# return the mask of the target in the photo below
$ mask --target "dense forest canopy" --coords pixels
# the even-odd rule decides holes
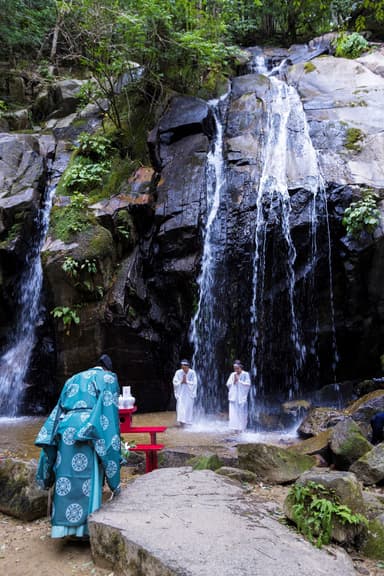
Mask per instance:
[[[97,42],[97,33],[105,34],[106,27],[117,43],[129,41],[131,54],[142,63],[145,59],[164,58],[174,51],[191,51],[204,58],[206,51],[212,59],[220,55],[220,44],[252,45],[258,42],[277,41],[284,43],[306,40],[315,35],[336,29],[371,29],[379,36],[383,33],[384,11],[384,0],[52,0],[0,0],[0,49],[2,58],[26,56],[50,58],[79,58],[90,33]],[[161,48],[162,54],[156,53],[156,45]]]
[[[318,35],[331,31],[360,31],[374,39],[382,40],[384,20],[384,0],[0,0],[0,60],[20,69],[32,69],[43,75],[82,68],[89,81],[83,88],[84,101],[100,102],[103,97],[110,101],[107,114],[114,125],[120,130],[121,122],[116,82],[122,82],[123,91],[138,94],[150,105],[162,99],[162,95],[174,91],[206,97],[217,95],[219,85],[231,72],[241,56],[241,47],[270,44],[288,46],[297,42],[305,42]]]

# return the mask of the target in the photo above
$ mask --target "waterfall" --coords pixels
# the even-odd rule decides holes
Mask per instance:
[[[0,358],[0,414],[12,417],[17,416],[26,385],[25,379],[36,340],[36,327],[42,315],[40,299],[42,289],[43,277],[40,254],[48,229],[49,219],[55,188],[51,181],[46,187],[44,196],[35,218],[36,236],[30,240],[30,246],[25,258],[25,265],[18,284],[18,291],[15,304],[18,310],[15,329],[7,344],[6,350]]]
[[[325,189],[320,171],[316,152],[312,144],[306,118],[300,98],[294,87],[288,85],[278,77],[279,71],[284,69],[284,61],[274,70],[267,72],[265,63],[259,54],[252,63],[252,71],[269,76],[271,97],[267,109],[266,140],[262,157],[263,166],[259,184],[256,192],[255,243],[251,313],[251,373],[254,384],[251,390],[250,403],[251,420],[255,423],[262,399],[274,378],[274,362],[284,366],[284,381],[273,382],[277,390],[281,390],[286,399],[292,399],[302,392],[302,373],[314,372],[319,363],[317,352],[318,322],[314,299],[317,260],[318,256],[318,235],[319,221],[325,222],[330,284],[330,312],[332,327],[332,345],[334,360],[333,370],[337,361],[337,350],[335,337],[330,233]],[[302,278],[297,278],[296,263],[297,255],[290,228],[292,207],[289,188],[302,188],[308,191],[311,203],[309,227],[309,251]],[[298,302],[297,283],[300,279],[305,286],[306,303]],[[290,182],[290,166],[294,163],[296,182]],[[309,320],[313,325],[308,329]],[[307,328],[304,334],[304,324]]]
[[[253,226],[254,250],[250,265],[250,275],[244,273],[244,280],[250,284],[250,321],[242,323],[247,333],[241,336],[248,344],[249,355],[248,359],[252,382],[249,404],[249,424],[256,429],[259,425],[258,412],[263,409],[264,399],[272,389],[277,401],[297,398],[311,381],[318,383],[320,374],[319,345],[319,318],[317,294],[319,269],[319,261],[324,265],[326,252],[329,281],[329,300],[328,313],[330,321],[332,368],[334,374],[337,362],[337,353],[333,295],[331,244],[326,192],[302,103],[296,89],[280,79],[289,64],[284,61],[268,72],[265,57],[257,51],[252,62],[251,71],[268,77],[269,87],[266,100],[264,134],[261,153],[261,171],[258,181],[253,184],[254,213]],[[208,157],[207,176],[206,222],[203,234],[203,249],[201,271],[198,280],[199,294],[196,313],[191,323],[190,338],[194,348],[193,363],[198,378],[197,421],[210,414],[218,414],[226,405],[226,389],[224,383],[223,367],[217,364],[221,361],[230,362],[237,353],[229,350],[230,342],[236,346],[228,321],[231,305],[227,297],[227,288],[231,282],[231,272],[226,265],[226,225],[230,212],[231,201],[226,179],[225,161],[223,155],[223,127],[220,118],[220,109],[217,104],[213,105],[216,125],[216,137]],[[301,229],[306,238],[300,252],[300,263],[292,232],[292,221],[295,217],[293,205],[295,192],[300,191],[306,207]],[[327,303],[323,302],[322,309],[326,311]]]
[[[199,290],[197,309],[191,324],[190,339],[194,347],[193,364],[198,380],[198,394],[196,404],[196,410],[201,418],[208,413],[217,413],[220,409],[220,393],[219,389],[220,375],[220,368],[215,361],[218,356],[217,351],[221,344],[226,327],[222,311],[225,295],[225,287],[223,257],[225,246],[226,203],[225,194],[225,175],[223,153],[223,127],[220,117],[220,104],[226,96],[219,101],[210,101],[214,115],[216,130],[215,139],[207,160],[206,213],[206,221],[203,237],[203,250],[200,275],[197,281]]]

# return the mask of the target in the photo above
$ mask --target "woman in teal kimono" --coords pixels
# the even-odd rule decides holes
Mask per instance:
[[[112,371],[112,362],[108,355],[103,354],[94,368],[74,375],[64,385],[58,403],[42,427],[34,443],[42,448],[36,478],[41,488],[48,489],[54,484],[53,504],[51,517],[52,523],[51,537],[56,538],[71,536],[82,538],[89,535],[87,523],[88,515],[100,507],[102,502],[102,490],[104,478],[113,493],[120,491],[120,434],[118,410],[119,387],[117,377]]]

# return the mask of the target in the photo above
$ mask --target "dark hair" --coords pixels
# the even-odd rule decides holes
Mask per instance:
[[[241,361],[240,360],[236,360],[233,362],[233,366],[239,365],[237,366],[240,366],[242,369],[243,367],[243,365]]]
[[[113,366],[111,358],[107,354],[103,354],[99,357],[98,362],[98,364],[100,364],[105,368],[110,371],[114,370],[113,369]]]
[[[186,359],[182,359],[180,362],[181,365],[185,365],[190,366],[190,364],[188,360]]]

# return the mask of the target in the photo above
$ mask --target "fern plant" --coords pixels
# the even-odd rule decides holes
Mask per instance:
[[[346,524],[356,525],[361,523],[366,524],[367,520],[360,514],[354,514],[348,506],[340,504],[339,499],[334,490],[327,488],[320,484],[311,481],[305,485],[295,484],[289,492],[288,497],[293,504],[292,509],[293,520],[296,524],[298,531],[313,544],[320,548],[331,541],[333,527],[337,521]]]

